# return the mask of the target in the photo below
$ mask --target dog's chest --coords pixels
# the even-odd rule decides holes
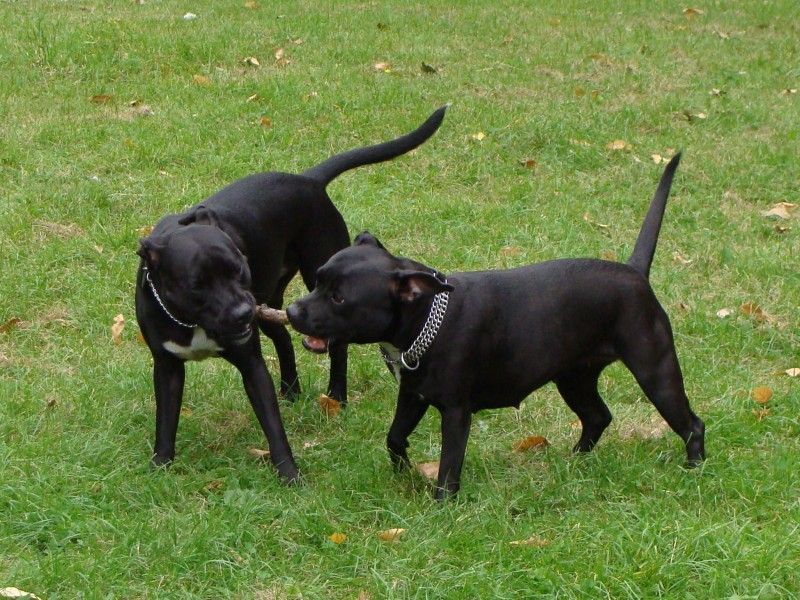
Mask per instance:
[[[217,354],[224,349],[218,345],[216,341],[208,337],[204,329],[199,327],[194,330],[192,338],[188,346],[181,345],[171,340],[164,342],[163,346],[167,351],[184,360],[202,360],[206,358],[217,356]]]

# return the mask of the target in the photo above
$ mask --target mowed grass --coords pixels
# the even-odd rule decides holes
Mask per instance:
[[[0,2],[0,325],[16,318],[0,335],[0,582],[50,598],[641,598],[791,598],[800,593],[800,379],[780,374],[798,366],[800,221],[770,221],[760,213],[780,201],[797,202],[800,116],[800,85],[800,11],[795,0],[693,4],[697,14],[674,2],[278,2],[123,2]],[[323,416],[316,401],[327,380],[327,361],[297,350],[305,393],[281,412],[306,483],[289,489],[280,485],[271,467],[247,453],[265,444],[236,372],[219,359],[189,365],[176,462],[168,471],[148,469],[155,419],[150,354],[137,337],[133,306],[138,230],[203,199],[235,178],[263,170],[300,171],[341,150],[403,134],[448,100],[454,102],[438,135],[408,157],[342,175],[329,189],[353,234],[368,228],[392,250],[447,271],[507,267],[563,256],[627,257],[662,169],[650,156],[684,150],[652,272],[652,285],[671,317],[690,401],[707,426],[707,463],[684,471],[684,451],[622,366],[609,367],[600,386],[616,419],[592,454],[573,457],[574,418],[551,385],[539,390],[517,410],[483,412],[474,419],[460,495],[438,505],[421,474],[392,474],[384,446],[397,388],[373,347],[353,347],[349,374],[351,406],[334,419]],[[413,461],[436,460],[440,446],[438,415],[432,409],[410,441]],[[512,453],[515,440],[541,434],[551,443],[544,451]],[[127,319],[120,345],[111,343],[110,326],[119,312]],[[775,391],[764,408],[750,398],[756,385]],[[378,531],[406,528],[398,542],[380,541]],[[758,304],[766,317],[741,312],[745,303]],[[276,372],[274,352],[264,339],[268,367]],[[616,139],[630,145],[622,151],[606,147]],[[287,298],[304,293],[296,283]]]

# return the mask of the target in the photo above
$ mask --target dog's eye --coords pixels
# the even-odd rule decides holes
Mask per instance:
[[[330,301],[334,303],[335,304],[340,305],[344,303],[344,298],[339,294],[335,292],[332,292],[329,297]]]

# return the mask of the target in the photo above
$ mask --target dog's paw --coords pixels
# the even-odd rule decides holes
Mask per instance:
[[[156,454],[151,458],[150,465],[152,469],[166,468],[173,462],[174,456],[161,456]]]

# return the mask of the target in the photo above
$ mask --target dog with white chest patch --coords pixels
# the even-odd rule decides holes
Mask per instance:
[[[434,112],[419,128],[394,140],[341,153],[298,175],[273,172],[254,175],[236,181],[187,211],[163,217],[148,237],[140,241],[136,296],[136,318],[154,359],[153,375],[156,403],[156,430],[153,465],[163,465],[173,460],[185,375],[184,361],[221,356],[239,370],[247,394],[269,444],[271,460],[284,480],[293,482],[299,475],[280,417],[274,385],[263,360],[259,335],[253,325],[257,303],[280,309],[286,287],[298,270],[308,288],[312,290],[316,271],[327,259],[350,243],[346,225],[327,194],[326,187],[337,175],[359,166],[389,160],[416,148],[436,132],[444,117],[446,106]],[[259,322],[260,330],[273,341],[279,358],[282,391],[291,398],[298,394],[295,358],[289,334],[281,323]],[[346,401],[347,344],[333,344],[328,348],[331,359],[329,395],[342,402]]]

